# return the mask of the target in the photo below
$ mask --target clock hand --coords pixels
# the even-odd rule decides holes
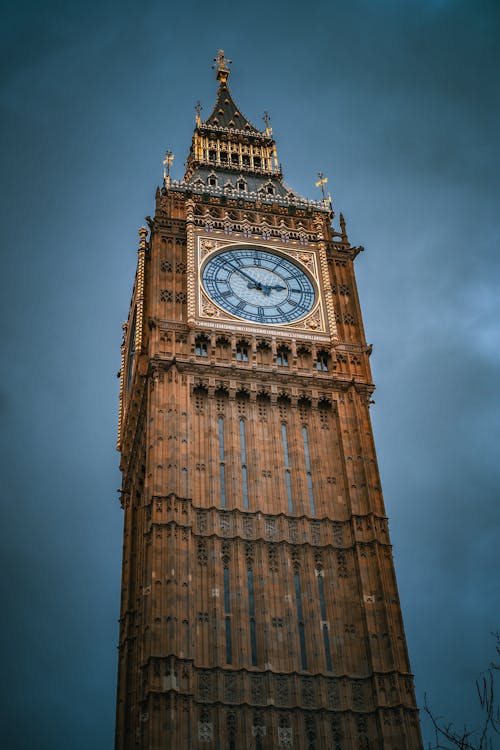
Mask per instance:
[[[269,296],[271,292],[271,291],[275,290],[276,291],[282,291],[286,289],[286,287],[281,285],[262,285],[261,291],[262,290],[265,296]]]
[[[252,278],[251,276],[239,268],[230,264],[228,264],[230,268],[237,272],[251,282],[253,286],[251,287],[249,284],[249,288],[253,288],[262,289],[262,287],[261,283]]]

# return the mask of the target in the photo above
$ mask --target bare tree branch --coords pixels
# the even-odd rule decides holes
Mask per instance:
[[[466,724],[463,730],[457,730],[452,723],[445,723],[442,717],[434,715],[427,702],[427,695],[424,696],[424,709],[431,721],[435,737],[434,744],[429,744],[429,750],[493,750],[493,734],[500,735],[500,705],[497,701],[495,691],[495,682],[500,669],[500,664],[494,660],[485,671],[481,673],[475,684],[479,703],[483,716],[481,726],[472,730],[467,729]],[[496,653],[500,657],[500,633],[493,633],[496,643]]]

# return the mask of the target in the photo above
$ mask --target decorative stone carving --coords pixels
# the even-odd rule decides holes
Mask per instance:
[[[275,681],[277,701],[279,705],[287,705],[289,700],[288,681],[287,677],[281,676],[275,677]]]
[[[213,700],[213,680],[214,674],[208,671],[200,671],[198,675],[198,683],[199,699],[205,701],[209,701]]]
[[[251,700],[253,704],[261,705],[265,703],[265,676],[256,674],[250,674],[251,696]]]
[[[200,566],[206,566],[208,561],[208,556],[206,544],[204,540],[199,540],[197,547],[197,559]]]
[[[311,678],[301,678],[301,688],[302,702],[304,706],[310,708],[314,706],[314,693],[313,682]]]

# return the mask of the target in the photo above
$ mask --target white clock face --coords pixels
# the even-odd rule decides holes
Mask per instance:
[[[316,297],[313,284],[306,272],[291,260],[269,251],[257,247],[245,246],[224,251],[208,259],[202,270],[202,281],[205,291],[218,306],[232,314],[249,321],[266,324],[286,324],[299,320],[310,312],[314,306]]]

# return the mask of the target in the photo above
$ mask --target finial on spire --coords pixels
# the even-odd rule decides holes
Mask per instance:
[[[222,84],[226,83],[228,77],[230,73],[229,65],[233,62],[226,57],[223,49],[218,49],[218,56],[212,60],[217,64],[217,78]],[[212,69],[216,67],[216,65],[212,65]]]
[[[342,212],[340,212],[339,217],[340,228],[341,230],[342,241],[347,244],[348,243],[348,239],[346,229],[346,224],[345,219]]]
[[[266,127],[266,135],[270,136],[271,134],[272,136],[272,128],[270,125],[271,119],[269,113],[265,110],[264,114],[263,118],[262,118],[265,123]]]
[[[163,179],[164,185],[170,184],[170,171],[172,164],[174,160],[174,154],[168,149],[163,160],[164,169],[163,170]]]
[[[323,200],[324,202],[326,199],[324,185],[328,182],[328,178],[324,177],[323,173],[319,171],[318,176],[318,180],[315,184],[315,186],[321,188]]]
[[[315,184],[315,186],[321,188],[323,204],[327,207],[330,206],[331,209],[332,200],[330,193],[325,193],[324,185],[328,182],[328,178],[324,177],[323,173],[319,171],[318,176],[318,180]]]
[[[199,126],[201,125],[201,119],[200,115],[203,108],[201,104],[200,100],[198,100],[195,106],[196,116],[196,125]]]

